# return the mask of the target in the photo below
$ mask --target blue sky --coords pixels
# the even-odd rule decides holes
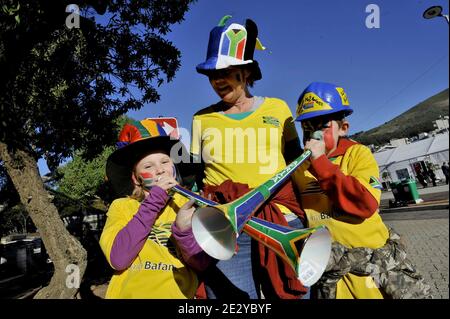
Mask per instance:
[[[448,87],[449,74],[448,41],[448,25],[442,17],[429,20],[422,19],[423,10],[434,5],[441,5],[448,15],[448,1],[414,0],[277,0],[198,0],[187,13],[183,22],[174,26],[168,38],[182,52],[181,66],[173,81],[158,88],[162,99],[157,104],[148,104],[138,111],[133,111],[127,114],[136,119],[161,116],[176,116],[181,127],[190,130],[192,115],[198,110],[218,101],[206,77],[195,72],[195,66],[205,59],[209,32],[225,14],[233,15],[229,22],[244,23],[246,18],[251,18],[258,24],[259,38],[268,50],[255,52],[255,58],[260,64],[263,76],[250,91],[254,95],[277,97],[286,101],[295,115],[297,97],[310,82],[321,81],[336,83],[345,89],[355,113],[349,117],[351,125],[350,134],[369,129],[385,123],[420,102]],[[380,12],[380,28],[367,28],[366,19],[371,13],[366,11],[366,7],[371,4],[378,5]],[[45,165],[40,161],[41,175],[47,171]],[[188,144],[188,135],[182,138]],[[300,136],[302,130],[297,126]]]

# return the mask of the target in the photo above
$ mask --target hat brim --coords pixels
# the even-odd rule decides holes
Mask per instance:
[[[221,70],[234,66],[249,65],[254,62],[252,61],[254,60],[249,60],[240,62],[228,63],[218,63],[218,59],[217,57],[213,57],[200,64],[198,65],[197,65],[196,69],[198,73],[206,74],[207,73],[213,72],[216,70]]]
[[[186,148],[179,140],[173,139],[167,136],[160,136],[146,139],[133,143],[117,150],[108,157],[106,165],[106,175],[108,180],[117,196],[121,197],[131,195],[134,189],[134,186],[132,180],[132,172],[135,165],[140,159],[153,152],[158,150],[170,154],[172,148],[177,144],[178,152],[185,155],[189,154]],[[194,174],[194,169],[190,168],[190,163],[186,162],[176,163],[175,164],[183,180],[188,177]],[[191,161],[190,157],[187,161]]]
[[[217,56],[209,59],[203,63],[197,65],[196,70],[199,73],[207,76],[213,72],[217,70],[225,69],[229,67],[236,66],[236,67],[243,66],[248,66],[252,73],[254,82],[262,78],[262,74],[257,61],[255,60],[244,61],[243,63],[237,64],[232,64],[220,67],[217,66]]]
[[[354,109],[348,108],[344,110],[336,110],[322,111],[312,112],[304,114],[301,115],[296,118],[295,121],[304,121],[309,119],[314,118],[325,116],[333,114],[342,113],[346,116],[348,116],[352,114]]]

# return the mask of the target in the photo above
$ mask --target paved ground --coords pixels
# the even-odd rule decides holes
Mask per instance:
[[[427,282],[431,285],[434,298],[439,299],[449,299],[449,210],[431,210],[429,211],[413,211],[397,213],[387,213],[381,215],[385,223],[394,228],[402,236],[406,246],[409,258],[413,261],[419,271],[424,277]]]
[[[381,215],[386,224],[392,227],[400,234],[401,234],[407,248],[408,256],[416,266],[427,282],[431,285],[434,298],[439,299],[449,299],[449,209],[424,209],[416,210],[415,204],[398,211],[382,212]],[[424,200],[428,199],[436,201],[441,201],[446,199],[448,205],[448,185],[432,187],[424,189],[419,189],[419,193]],[[26,290],[3,296],[2,293],[6,293],[0,283],[0,299],[5,298],[28,298],[37,291],[35,290]],[[93,286],[89,287],[93,294],[99,297],[103,296],[105,286]],[[387,201],[392,194],[391,192],[384,192],[381,199]],[[40,285],[30,286],[31,287],[37,287]]]
[[[449,195],[449,185],[439,185],[441,186],[422,188],[418,188],[418,192],[420,197],[423,201],[420,205],[429,205],[434,203],[437,204],[442,204],[446,202],[448,205]],[[383,210],[390,209],[389,202],[391,200],[394,198],[392,191],[382,191],[381,197],[380,208]]]

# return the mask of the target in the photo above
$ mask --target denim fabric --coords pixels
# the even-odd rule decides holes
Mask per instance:
[[[252,263],[259,263],[259,259],[257,258],[257,254],[252,253],[252,245],[257,245],[256,241],[251,239],[251,237],[245,233],[241,233],[237,240],[239,248],[238,253],[229,260],[222,261],[218,261],[216,265],[209,268],[204,277],[205,286],[208,299],[260,299],[260,294],[259,289],[255,283],[254,273],[252,267]],[[305,228],[299,218],[296,218],[289,222],[289,226],[297,228]],[[310,299],[310,290],[302,299]]]
[[[211,267],[205,277],[205,286],[208,298],[209,299],[225,299],[229,298],[236,299],[258,299],[258,295],[253,276],[251,260],[251,237],[245,233],[241,233],[237,240],[239,249],[237,254],[230,259],[218,261],[215,267]]]

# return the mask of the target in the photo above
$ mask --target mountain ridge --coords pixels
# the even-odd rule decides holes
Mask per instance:
[[[449,87],[412,107],[406,111],[387,122],[379,126],[366,131],[356,133],[350,136],[353,139],[363,144],[368,145],[372,144],[377,145],[382,145],[388,143],[391,139],[404,138],[410,138],[424,132],[434,131],[433,122],[441,116],[449,115]]]

